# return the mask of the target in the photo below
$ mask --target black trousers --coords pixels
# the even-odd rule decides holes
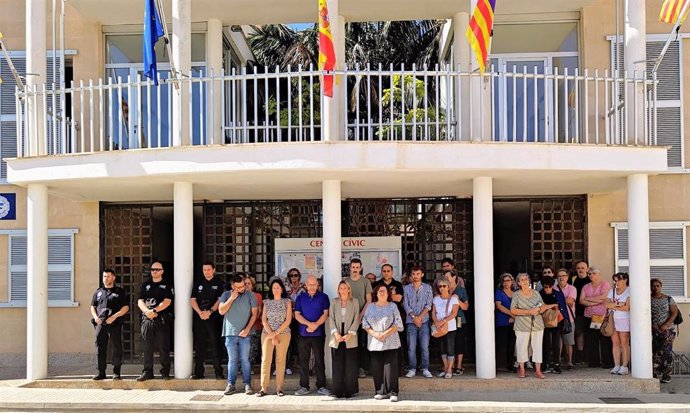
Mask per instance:
[[[119,323],[109,325],[103,324],[95,326],[96,336],[97,367],[99,372],[104,374],[106,370],[107,360],[107,351],[108,343],[111,342],[113,351],[112,358],[113,370],[114,374],[120,374],[123,350],[122,339],[122,325]]]
[[[153,375],[153,361],[155,349],[158,349],[162,375],[169,375],[170,371],[170,335],[172,320],[166,320],[166,323],[156,323],[152,328],[151,336],[147,339],[142,339],[144,355],[144,365],[143,372]]]
[[[333,377],[332,380],[332,393],[336,396],[351,396],[359,392],[358,383],[358,348],[354,348],[348,349],[345,343],[340,343],[337,349],[331,348]]]
[[[553,328],[545,328],[543,338],[543,362],[548,365],[556,365],[560,364],[559,356],[560,340],[559,327],[555,327]]]
[[[495,341],[496,349],[496,356],[497,366],[504,362],[507,369],[511,369],[515,361],[515,348],[516,338],[512,324],[507,326],[496,326],[496,337]]]
[[[195,359],[194,374],[199,377],[204,377],[204,362],[209,352],[213,359],[213,364],[215,375],[222,375],[223,372],[221,364],[221,358],[223,354],[220,345],[221,328],[220,319],[216,317],[212,317],[207,320],[202,320],[195,315],[193,321],[193,332],[195,355]]]
[[[325,337],[309,337],[301,336],[298,343],[300,367],[300,386],[309,389],[309,369],[310,353],[313,351],[315,361],[314,368],[314,372],[316,376],[316,387],[317,389],[328,386],[327,385],[325,373],[324,354]]]
[[[606,366],[613,366],[612,343],[611,338],[602,335],[599,329],[594,329],[588,328],[585,334],[585,344],[584,351],[587,357],[587,360],[590,366],[597,366],[601,365]],[[591,318],[586,318],[587,324],[591,323]]]
[[[358,345],[358,367],[368,371],[370,367],[370,354],[367,348],[367,341],[368,333],[360,326],[357,331]]]
[[[376,393],[386,395],[393,393],[399,394],[399,375],[398,354],[401,349],[392,349],[394,350],[376,351],[371,351],[371,371],[374,381],[374,388]]]

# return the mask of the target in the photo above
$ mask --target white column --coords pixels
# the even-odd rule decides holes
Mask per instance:
[[[646,70],[646,17],[645,0],[624,0],[624,55],[625,69],[630,77],[643,78],[643,74]],[[644,109],[645,89],[641,84],[636,87],[631,84],[628,88],[628,97],[625,106],[628,117],[627,125],[628,129],[626,136],[629,143],[644,143]],[[637,107],[633,102],[633,98],[637,103]],[[635,127],[637,127],[637,135],[635,135]]]
[[[491,379],[496,377],[495,357],[494,311],[493,238],[493,219],[492,178],[486,177],[478,177],[473,180],[473,232],[474,264],[475,322],[476,364],[477,378]]]
[[[189,299],[191,295],[193,280],[193,185],[188,182],[174,182],[174,270],[175,292],[174,306],[175,316],[174,324],[175,328],[174,337],[174,368],[175,378],[186,379],[192,374],[193,350],[192,321],[192,310]]]
[[[324,131],[323,141],[343,140],[344,134],[345,105],[346,99],[346,80],[341,76],[335,79],[333,98],[322,96],[324,107],[324,116],[322,116],[322,120]],[[327,5],[330,18],[331,29],[336,55],[336,70],[343,70],[345,66],[345,20],[343,16],[339,15],[339,0],[327,0]]]
[[[172,0],[172,56],[175,67],[179,74],[180,79],[190,75],[191,65],[191,0]],[[187,82],[183,82],[178,89],[173,88],[172,104],[173,108],[172,120],[173,126],[173,146],[183,146],[190,145],[192,140],[190,134],[189,101],[190,103],[189,86]]]
[[[221,77],[223,68],[223,31],[222,22],[218,19],[208,19],[207,24],[206,49],[206,69],[209,76]],[[221,106],[222,88],[222,81],[214,81],[212,86],[213,88],[213,94],[207,91],[207,144],[216,144],[223,143]]]
[[[323,290],[331,299],[337,297],[337,288],[341,278],[341,263],[342,259],[341,242],[341,182],[337,180],[330,180],[322,182],[323,237]],[[325,359],[327,377],[332,377],[330,357],[330,352],[326,343]]]
[[[649,288],[650,282],[649,222],[648,203],[648,176],[643,174],[628,175],[627,182],[628,197],[627,201],[628,215],[628,238],[629,260],[630,292],[631,307],[630,311],[631,327],[631,357],[632,375],[636,378],[652,378],[652,356],[651,319],[651,308]]]
[[[48,374],[48,200],[47,189],[46,185],[30,184],[27,191],[27,354],[27,380],[34,380],[47,378]]]
[[[453,15],[453,47],[454,69],[467,73],[471,72],[472,64],[472,53],[470,45],[466,38],[466,32],[469,26],[469,13],[465,12],[460,12]],[[469,98],[469,91],[470,83],[467,77],[461,79],[461,95],[457,96],[452,90],[451,92],[454,96],[454,100],[461,99],[461,105],[455,104],[455,117],[460,120],[459,133],[462,140],[470,140],[470,110],[471,102]]]
[[[46,82],[47,70],[46,41],[47,31],[46,8],[46,0],[27,0],[26,7],[26,21],[33,24],[26,24],[26,85],[31,91],[35,86],[39,91]],[[44,129],[45,112],[42,98],[28,100],[27,128],[29,143],[29,156],[45,155],[46,151],[45,144],[45,133]]]

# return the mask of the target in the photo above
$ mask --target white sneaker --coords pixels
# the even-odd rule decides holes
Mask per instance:
[[[396,402],[398,401],[398,397],[397,394],[393,393],[390,396],[390,401],[392,402]]]
[[[289,376],[293,374],[292,370],[290,368],[286,368],[285,371],[285,375],[288,375]],[[274,374],[275,376],[275,373]]]
[[[428,370],[423,370],[422,374],[423,374],[424,377],[429,378],[433,378],[433,374]]]
[[[620,369],[621,371],[622,366],[616,365],[615,367],[610,370],[610,374],[619,374]]]
[[[415,376],[416,374],[415,370],[408,370],[407,374],[404,376],[407,378],[411,378]]]
[[[317,393],[324,396],[328,396],[331,394],[330,390],[324,387],[322,387],[317,390]]]
[[[377,393],[376,395],[375,393],[374,399],[377,400],[382,400],[386,398],[387,398],[387,396],[382,394]]]
[[[629,374],[629,370],[628,367],[622,366],[621,366],[617,373],[619,375],[625,375]]]
[[[445,371],[442,371],[438,373],[437,377],[441,378],[445,377],[446,373]]]
[[[525,367],[528,369],[534,369],[534,366],[532,362],[528,361],[525,363]]]

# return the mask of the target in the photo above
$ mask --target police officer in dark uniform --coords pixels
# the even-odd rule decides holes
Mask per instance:
[[[144,354],[144,367],[142,375],[138,376],[137,381],[145,381],[153,378],[153,354],[156,347],[158,348],[161,366],[161,375],[164,380],[170,380],[170,332],[173,321],[172,304],[174,295],[173,286],[168,282],[163,280],[163,266],[161,262],[155,260],[150,267],[152,279],[143,283],[141,289],[138,302],[138,306],[142,313],[141,329]]]
[[[101,380],[105,379],[107,347],[110,340],[112,344],[113,352],[112,362],[113,366],[113,380],[120,380],[123,348],[122,343],[122,323],[120,318],[129,312],[129,300],[124,289],[115,285],[116,276],[113,270],[105,269],[102,274],[103,286],[94,293],[91,303],[90,310],[96,333],[96,345],[98,374],[94,376],[92,380]]]
[[[203,278],[194,284],[191,295],[191,305],[194,311],[193,326],[195,354],[195,368],[191,379],[204,379],[204,361],[209,348],[213,358],[213,364],[216,380],[224,379],[221,363],[221,355],[220,342],[222,317],[218,314],[219,299],[224,290],[225,283],[215,276],[215,264],[206,261],[202,266]]]

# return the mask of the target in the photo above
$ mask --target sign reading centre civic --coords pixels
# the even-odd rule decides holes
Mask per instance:
[[[0,193],[0,220],[16,220],[16,193]]]
[[[401,280],[401,237],[343,237],[341,241],[342,255],[341,261],[342,267],[342,276],[349,276],[349,263],[352,258],[358,258],[362,261],[363,275],[372,272],[380,279],[381,265],[388,264],[393,266],[395,280]],[[294,268],[299,269],[302,275],[302,281],[306,281],[306,276],[313,275],[320,279],[323,274],[323,238],[277,238],[275,242],[275,267],[279,276],[285,278],[289,269]]]

